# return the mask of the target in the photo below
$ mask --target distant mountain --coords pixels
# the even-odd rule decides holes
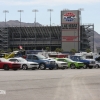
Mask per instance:
[[[96,47],[100,47],[100,34],[95,31],[94,32],[94,51],[96,51]],[[10,20],[6,22],[6,26],[8,27],[12,27],[15,26],[16,28],[16,26],[19,27],[20,27],[20,21],[16,20]],[[21,22],[21,27],[34,27],[35,25],[38,26],[44,26],[42,25],[37,22],[35,23],[37,24],[33,23],[29,23]],[[0,22],[0,27],[5,27],[5,22]]]
[[[6,26],[9,27],[11,27],[15,26],[16,28],[16,26],[19,27],[20,27],[20,21],[16,20],[10,20],[6,22]],[[29,23],[21,22],[21,27],[34,27],[35,25],[38,26],[43,26],[37,22],[35,23],[37,24],[33,23]],[[0,22],[0,27],[5,27],[5,22]]]
[[[94,32],[94,51],[96,51],[96,47],[100,47],[100,34],[95,31]]]

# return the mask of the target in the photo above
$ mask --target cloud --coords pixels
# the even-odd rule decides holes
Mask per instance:
[[[20,5],[24,6],[31,5],[47,5],[48,7],[48,5],[52,6],[55,5],[56,6],[66,4],[85,4],[90,3],[88,4],[93,3],[100,3],[100,0],[0,0],[0,5]]]

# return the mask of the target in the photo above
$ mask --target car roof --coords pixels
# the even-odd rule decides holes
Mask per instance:
[[[58,59],[67,59],[65,58],[55,58]]]
[[[71,55],[74,56],[82,56],[80,55]]]
[[[15,57],[13,58],[9,58],[12,59],[25,59],[21,57]]]

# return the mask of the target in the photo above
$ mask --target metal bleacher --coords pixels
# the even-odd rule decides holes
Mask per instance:
[[[91,51],[94,52],[94,24],[89,24],[87,25],[82,25],[81,28],[81,32],[80,36],[81,44],[80,45],[82,46],[80,47],[82,51],[84,51],[88,48],[90,48]]]
[[[0,30],[0,50],[7,50],[9,45],[8,42],[8,28],[1,27]]]
[[[42,26],[38,27],[11,27],[7,28],[10,30],[8,31],[10,39],[9,42],[10,47],[15,47],[13,48],[20,46],[18,45],[22,45],[25,49],[40,48],[44,48],[48,46],[55,49],[56,47],[60,47],[61,45],[61,27],[59,26],[50,26],[52,27],[45,26]]]

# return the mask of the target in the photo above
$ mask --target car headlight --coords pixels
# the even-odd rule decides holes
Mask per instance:
[[[91,64],[93,62],[90,61],[89,63]]]
[[[95,64],[95,61],[90,61],[90,64]]]
[[[46,64],[50,64],[50,62],[49,61],[45,61]]]

